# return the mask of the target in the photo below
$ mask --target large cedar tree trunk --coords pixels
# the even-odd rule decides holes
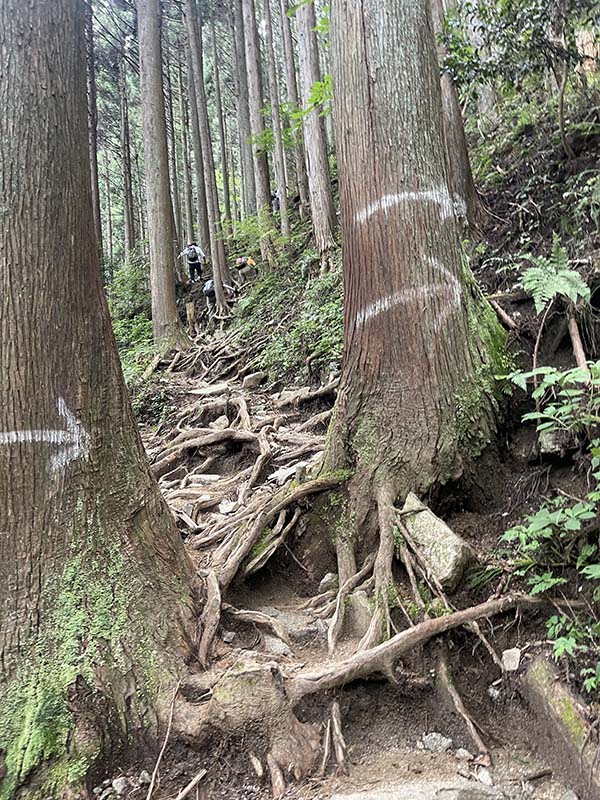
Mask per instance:
[[[204,176],[202,150],[197,101],[190,48],[186,48],[187,61],[188,83],[190,115],[194,160],[194,169],[196,181],[196,190],[197,196],[196,201],[197,227],[199,232],[201,248],[211,259],[210,240],[210,230],[208,217],[205,178]]]
[[[123,178],[124,241],[124,250],[125,262],[129,261],[132,252],[136,245],[136,224],[132,174],[131,155],[128,92],[126,62],[124,57],[121,62],[119,79],[121,122],[121,147]]]
[[[461,474],[465,457],[479,454],[494,434],[493,357],[502,352],[504,338],[493,313],[476,290],[461,248],[460,203],[451,196],[445,159],[439,70],[427,0],[362,0],[334,0],[332,7],[332,47],[336,134],[342,216],[345,296],[345,342],[343,374],[329,441],[328,461],[331,469],[351,469],[349,526],[362,536],[379,527],[380,549],[375,571],[378,590],[385,591],[394,547],[390,508],[410,491],[419,493]],[[337,550],[341,563],[348,555],[342,541]],[[373,639],[382,632],[372,628]]]
[[[6,0],[0,4],[0,49],[7,58],[0,89],[0,179],[5,203],[0,239],[0,287],[2,331],[0,338],[0,617],[0,798],[70,796],[66,784],[80,786],[92,762],[120,743],[142,740],[158,723],[191,648],[194,608],[191,591],[192,571],[169,512],[148,469],[121,372],[101,282],[93,218],[87,135],[83,4],[65,0],[44,3]]]
[[[223,108],[221,88],[221,67],[218,52],[215,19],[214,11],[211,18],[212,47],[216,110],[219,133],[221,168],[223,187],[223,201],[225,218],[229,223],[231,220],[231,207],[229,181],[229,172],[225,128],[225,122]]]
[[[137,5],[143,128],[144,155],[150,259],[151,293],[154,343],[158,350],[185,344],[186,340],[177,311],[175,288],[175,249],[176,237],[169,183],[168,151],[162,77],[161,16],[159,0],[140,0]]]
[[[98,120],[97,109],[97,96],[95,66],[95,56],[92,0],[86,0],[85,4],[86,18],[86,58],[87,80],[88,120],[89,144],[89,151],[93,205],[94,221],[99,250],[100,262],[102,262],[103,247],[99,182],[97,124]]]
[[[323,267],[330,262],[332,253],[335,247],[335,214],[328,162],[325,128],[318,108],[312,108],[304,117],[304,134],[312,223],[317,248]],[[314,84],[322,79],[320,70],[314,3],[310,2],[301,4],[296,13],[298,32],[299,70],[303,104],[305,109],[309,107],[311,90]],[[359,13],[358,6],[354,13]]]
[[[256,191],[252,147],[250,142],[251,132],[248,99],[248,87],[246,57],[244,23],[243,19],[242,0],[233,0],[234,37],[233,42],[235,49],[235,70],[237,94],[237,103],[240,149],[240,165],[243,178],[242,182],[243,194],[243,205],[245,216],[251,216],[256,214]]]

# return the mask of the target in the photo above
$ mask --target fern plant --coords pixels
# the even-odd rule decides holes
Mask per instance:
[[[524,289],[533,299],[538,316],[550,302],[559,296],[563,296],[575,304],[581,299],[589,303],[590,298],[590,290],[576,270],[570,269],[568,255],[565,249],[561,244],[559,236],[554,234],[550,257],[529,255],[526,259],[535,264],[523,273],[521,282]]]

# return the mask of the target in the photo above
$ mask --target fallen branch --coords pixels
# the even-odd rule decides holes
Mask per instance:
[[[496,313],[501,322],[510,330],[514,330],[518,329],[518,325],[510,315],[494,300],[489,300],[490,304]]]
[[[224,602],[221,609],[229,615],[241,621],[265,626],[270,628],[276,636],[290,646],[291,644],[289,634],[285,626],[275,618],[268,615],[262,612],[243,609],[238,609]]]
[[[183,800],[197,785],[207,773],[207,769],[202,769],[187,785],[176,797],[175,800]]]

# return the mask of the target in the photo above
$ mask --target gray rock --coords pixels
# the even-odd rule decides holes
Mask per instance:
[[[455,753],[455,757],[460,760],[466,761],[470,761],[474,759],[474,755],[464,748],[458,748]]]
[[[578,796],[572,790],[568,790],[561,796],[561,800],[579,800]]]
[[[124,794],[128,789],[130,785],[129,781],[126,777],[122,776],[117,778],[112,781],[112,787],[116,794],[120,796]]]
[[[416,544],[421,548],[435,576],[444,589],[451,592],[457,588],[467,565],[472,558],[472,553],[466,542],[451,530],[449,526],[424,505],[415,494],[409,493],[402,511],[412,511],[416,513],[404,516],[404,522]]]
[[[494,782],[491,774],[488,769],[480,767],[477,772],[477,780],[484,785],[490,787],[494,785]]]
[[[538,444],[540,456],[553,456],[564,457],[565,454],[577,447],[577,443],[572,431],[558,430],[556,431],[549,430],[538,433]]]
[[[152,778],[149,772],[145,770],[140,771],[139,780],[140,785],[149,785],[151,782]]]
[[[269,634],[263,634],[263,640],[264,648],[266,652],[273,655],[292,656],[292,652],[288,645],[277,637]]]
[[[433,732],[423,736],[421,740],[424,749],[432,752],[441,753],[448,751],[452,746],[452,740],[437,732]]]
[[[319,587],[319,593],[323,593],[332,590],[338,590],[338,575],[335,573],[327,573],[320,582]]]
[[[502,663],[506,671],[511,672],[517,671],[519,668],[521,660],[521,648],[512,648],[503,651],[502,656]]]
[[[224,642],[228,644],[232,643],[236,635],[237,634],[233,631],[223,631],[222,636],[223,637],[221,637]]]
[[[101,795],[103,791],[103,788],[100,786],[98,786],[93,788],[93,794],[96,796]]]
[[[266,378],[266,373],[258,371],[259,372],[252,373],[244,377],[242,384],[242,389],[252,389],[256,388],[263,383]]]
[[[268,606],[257,609],[267,615],[275,618],[284,625],[288,632],[292,642],[303,643],[314,641],[315,639],[324,638],[327,632],[327,624],[324,620],[316,619],[302,611],[291,609],[280,609]]]
[[[208,427],[212,429],[217,431],[221,431],[225,430],[229,427],[230,421],[227,416],[223,415],[213,421],[209,423]]]

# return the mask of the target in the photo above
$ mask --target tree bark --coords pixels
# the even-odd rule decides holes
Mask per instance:
[[[329,170],[326,138],[324,125],[318,108],[312,108],[304,117],[304,139],[306,155],[312,222],[315,239],[323,268],[331,265],[332,252],[335,248],[335,214]],[[320,70],[317,37],[314,29],[316,24],[313,1],[300,6],[296,13],[299,37],[298,47],[299,51],[300,80],[303,104],[305,111],[309,107],[311,90],[314,84],[322,79]]]
[[[103,245],[101,215],[99,181],[98,156],[97,117],[97,97],[95,67],[95,56],[93,22],[93,13],[92,0],[86,0],[85,5],[87,90],[89,146],[94,223],[98,245],[99,256],[101,265],[103,258]]]
[[[172,200],[172,211],[174,219],[175,235],[175,248],[177,252],[185,246],[179,186],[179,167],[177,153],[177,140],[175,124],[169,45],[168,40],[165,50],[164,74],[166,75],[166,104],[168,116],[167,133],[167,143],[169,155],[171,196]]]
[[[183,8],[195,83],[197,104],[203,160],[212,260],[217,309],[221,314],[227,310],[227,300],[222,282],[229,282],[230,277],[226,259],[218,198],[214,161],[203,74],[203,61],[202,30],[198,23],[198,14],[195,0],[184,0]]]
[[[121,60],[119,80],[121,121],[121,148],[123,179],[124,236],[124,259],[127,263],[136,244],[136,235],[135,212],[131,163],[130,130],[129,123],[128,96],[126,62],[124,58]]]
[[[255,139],[263,136],[265,130],[263,113],[263,91],[259,44],[255,13],[255,5],[254,0],[242,0],[248,89],[248,99],[250,118],[251,135]],[[271,195],[267,155],[255,141],[252,146],[256,194],[257,213],[269,212]]]
[[[248,87],[245,36],[242,5],[242,0],[233,0],[234,35],[233,40],[235,51],[236,66],[234,71],[236,80],[238,120],[240,147],[240,161],[242,177],[243,197],[243,205],[245,217],[256,215],[256,190],[252,147],[250,142],[251,132],[248,99]]]
[[[332,47],[336,134],[342,214],[345,298],[345,340],[343,373],[329,443],[328,464],[353,470],[350,490],[354,498],[356,531],[369,516],[377,526],[386,515],[386,507],[410,491],[420,493],[461,473],[464,458],[478,454],[492,438],[495,428],[494,376],[505,339],[493,311],[478,292],[463,260],[460,225],[455,204],[450,193],[444,147],[439,72],[427,0],[363,0],[360,14],[356,14],[354,0],[334,0],[332,7]],[[372,512],[378,505],[379,522]]]
[[[285,67],[287,99],[291,108],[295,110],[300,109],[294,52],[291,25],[291,21],[288,15],[288,0],[280,0],[281,37],[283,45]],[[298,183],[298,189],[300,197],[300,213],[302,217],[309,211],[309,192],[303,136],[299,132],[298,141],[294,150],[296,172]]]
[[[279,89],[273,40],[273,33],[270,0],[264,0],[265,26],[265,33],[267,56],[272,122],[274,137],[274,156],[276,168],[278,194],[280,206],[281,232],[284,237],[288,237],[290,233],[284,147],[280,106]]]
[[[479,201],[473,178],[461,107],[456,89],[449,75],[441,71],[441,95],[442,99],[444,139],[449,177],[449,187],[453,196],[460,199],[466,207],[467,219],[471,228],[476,225],[479,214]],[[442,33],[445,13],[444,0],[431,0],[431,14],[435,36]],[[443,45],[438,43],[438,56],[440,68],[444,66],[445,51]]]
[[[173,211],[169,186],[169,173],[168,152],[162,76],[161,15],[159,0],[144,0],[138,3],[138,30],[140,57],[140,71],[147,209],[149,236],[152,308],[154,343],[158,351],[174,346],[181,346],[187,341],[177,312],[175,289],[175,257],[174,246],[177,240],[174,228]]]
[[[196,202],[197,224],[202,248],[210,260],[211,257],[210,234],[207,206],[205,178],[203,168],[203,160],[197,101],[190,47],[186,47],[187,59],[188,83],[191,124],[194,158],[194,163],[196,182],[197,201]]]
[[[181,141],[182,159],[184,183],[184,203],[185,217],[186,243],[189,244],[195,240],[194,232],[193,209],[191,174],[188,145],[188,116],[185,97],[182,71],[181,53],[178,51],[178,85],[180,109],[181,131]]]
[[[113,257],[114,259],[113,246],[112,215],[112,207],[110,181],[109,170],[108,153],[105,149],[104,170],[104,176],[105,196],[106,206],[107,228],[108,258],[107,272],[108,272],[109,283],[112,282],[113,276]]]
[[[0,788],[1,798],[83,796],[82,784],[94,761],[155,731],[167,696],[172,696],[184,658],[190,658],[196,620],[191,588],[194,573],[168,511],[149,470],[122,376],[100,278],[89,170],[83,4],[64,0],[43,3],[6,0],[0,6],[0,49],[6,58],[0,89],[0,176],[5,204],[0,239],[0,293],[3,309],[0,348],[0,476],[0,748],[3,766]]]
[[[229,183],[229,174],[225,130],[221,89],[221,85],[219,61],[216,35],[215,16],[213,11],[211,22],[212,43],[216,109],[219,134],[222,179],[223,183],[223,198],[225,218],[229,223],[231,220],[231,207]]]

